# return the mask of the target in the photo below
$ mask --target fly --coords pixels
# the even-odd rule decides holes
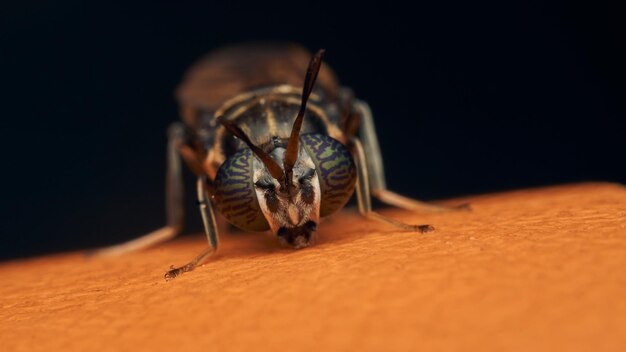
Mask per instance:
[[[204,263],[217,249],[219,243],[215,215],[218,210],[230,224],[247,231],[272,231],[281,242],[296,249],[311,245],[320,220],[342,209],[355,192],[360,214],[366,218],[380,221],[403,230],[423,233],[433,231],[433,226],[407,224],[372,211],[372,196],[386,204],[414,211],[445,211],[464,208],[449,208],[427,204],[387,190],[382,159],[373,118],[367,103],[356,99],[349,88],[340,86],[332,70],[322,62],[324,49],[312,56],[302,47],[291,44],[248,44],[216,50],[190,68],[176,92],[183,122],[174,122],[168,129],[166,193],[166,226],[129,242],[101,249],[96,254],[119,254],[145,248],[172,238],[182,231],[184,222],[182,160],[197,176],[197,198],[209,247],[186,265],[171,269],[164,275],[168,281]],[[306,73],[302,84],[302,71]]]

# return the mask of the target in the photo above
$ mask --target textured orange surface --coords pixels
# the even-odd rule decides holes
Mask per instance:
[[[205,351],[292,350],[400,350],[613,351],[626,350],[626,188],[612,184],[584,184],[470,197],[474,212],[424,215],[395,210],[384,212],[408,222],[432,223],[437,231],[427,234],[401,233],[383,224],[364,221],[350,211],[323,223],[317,245],[298,251],[281,248],[270,235],[250,234],[223,237],[220,254],[203,267],[167,283],[162,276],[170,264],[183,264],[205,246],[202,236],[179,240],[149,250],[117,258],[86,259],[80,254],[64,254],[5,263],[0,266],[0,347],[1,351],[38,350],[201,350]]]

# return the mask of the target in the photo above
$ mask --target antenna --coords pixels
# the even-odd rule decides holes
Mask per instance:
[[[271,158],[270,155],[257,146],[253,144],[249,138],[241,128],[235,124],[222,118],[223,117],[218,117],[217,120],[221,124],[232,134],[243,141],[254,153],[263,163],[266,167],[272,176],[281,183],[283,183],[285,179],[285,175],[283,171],[276,161]]]
[[[307,70],[303,87],[301,105],[297,116],[294,122],[285,154],[284,166],[287,184],[291,182],[292,170],[297,160],[299,143],[299,136],[302,125],[308,99],[312,91],[321,67],[322,61],[325,51],[324,49],[320,49],[311,59]]]

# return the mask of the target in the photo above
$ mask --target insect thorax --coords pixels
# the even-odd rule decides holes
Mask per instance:
[[[212,116],[204,116],[204,120],[198,132],[207,150],[207,156],[205,166],[210,177],[214,178],[219,167],[226,159],[245,146],[241,141],[235,138],[216,122],[218,117],[235,123],[246,133],[255,145],[262,146],[288,139],[301,102],[301,88],[288,85],[270,86],[241,94],[227,101]],[[329,136],[345,144],[343,133],[338,127],[339,115],[339,110],[336,103],[330,101],[325,98],[322,91],[317,90],[312,93],[308,102],[301,134],[316,133]]]

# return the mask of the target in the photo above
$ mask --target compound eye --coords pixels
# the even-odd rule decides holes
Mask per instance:
[[[269,229],[269,225],[266,220],[260,208],[256,194],[252,168],[254,157],[252,151],[248,148],[242,148],[225,161],[218,170],[215,181],[216,194],[215,195],[215,204],[218,209],[230,223],[237,227],[247,231],[264,231]]]
[[[321,195],[320,216],[324,217],[333,213],[343,208],[350,198],[354,190],[356,182],[356,168],[353,160],[347,149],[338,141],[326,135],[318,134],[305,134],[300,137],[303,145],[314,162],[317,169],[312,171],[318,173],[320,185]]]

